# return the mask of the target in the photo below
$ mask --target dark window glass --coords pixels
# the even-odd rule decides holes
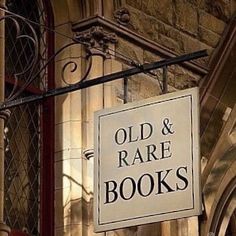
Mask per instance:
[[[41,105],[36,103],[24,105],[11,109],[11,115],[5,125],[5,143],[6,147],[5,158],[5,208],[4,210],[6,223],[13,229],[21,230],[27,232],[31,235],[39,235],[40,209],[40,164],[41,136],[40,123]],[[5,93],[7,98],[11,93],[15,79],[19,80],[17,90],[20,89],[27,80],[37,75],[32,85],[25,90],[22,96],[29,95],[33,95],[35,92],[40,93],[46,86],[47,71],[43,70],[39,73],[47,58],[46,35],[45,29],[35,24],[31,24],[37,37],[38,42],[36,46],[39,48],[35,67],[29,67],[31,62],[35,59],[35,46],[31,39],[26,37],[16,40],[16,32],[17,28],[13,20],[7,19],[5,25],[5,31],[6,37],[5,44],[5,66],[6,86]],[[45,24],[45,14],[41,2],[34,0],[7,0],[7,9],[26,18],[43,25]],[[24,20],[18,20],[20,31],[22,35],[34,36]]]

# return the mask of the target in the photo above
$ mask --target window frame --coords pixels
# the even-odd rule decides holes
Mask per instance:
[[[55,124],[54,97],[43,100],[40,104],[40,119],[41,141],[42,144],[40,150],[40,187],[39,191],[40,207],[39,216],[40,236],[54,236],[54,185],[54,150]],[[47,28],[52,30],[47,30],[46,35],[47,58],[51,58],[54,54],[54,21],[53,12],[50,0],[42,0],[42,5],[44,9],[46,21],[45,22]],[[46,69],[47,71],[47,81],[48,89],[55,89],[54,59],[48,65]],[[27,91],[34,94],[39,94],[43,92],[39,89],[33,86],[29,86],[26,90]],[[5,86],[14,84],[14,79],[5,74]],[[13,235],[19,235],[21,231],[13,229]],[[22,86],[19,82],[19,87]]]
[[[55,142],[55,110],[54,97],[43,100],[42,105],[42,123],[42,150],[40,174],[41,178],[41,185],[40,197],[41,201],[40,212],[40,232],[41,236],[54,236],[54,195],[55,187],[54,178],[54,158],[55,148],[54,150]],[[46,13],[46,21],[48,29],[54,29],[54,23],[53,12],[51,4],[49,0],[43,0],[43,5],[45,9]],[[54,59],[48,64],[48,89],[52,89],[55,88],[55,70]],[[49,59],[54,53],[54,31],[47,31],[48,56]],[[44,134],[46,130],[47,134]]]

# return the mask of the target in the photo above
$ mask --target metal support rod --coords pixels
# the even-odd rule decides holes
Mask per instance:
[[[134,75],[140,73],[144,73],[148,71],[164,67],[164,66],[168,66],[181,63],[199,58],[207,56],[207,50],[203,50],[188,54],[187,54],[164,60],[152,63],[146,64],[141,65],[141,66],[123,71],[118,72],[103,76],[97,78],[76,83],[76,84],[56,89],[50,90],[41,95],[35,95],[22,98],[11,101],[7,101],[1,104],[0,105],[0,111],[3,110],[20,105],[41,100],[45,98],[61,95],[71,92],[79,90],[104,83],[109,82],[126,77]]]
[[[124,103],[125,105],[128,101],[128,79],[126,76],[124,79]]]
[[[167,71],[167,66],[164,66],[163,69],[163,87],[162,91],[163,89],[162,93],[164,94],[168,93],[168,82],[167,73],[168,69]]]

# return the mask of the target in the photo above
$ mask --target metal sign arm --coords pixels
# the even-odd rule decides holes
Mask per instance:
[[[35,95],[22,98],[11,101],[6,101],[0,104],[0,111],[11,108],[16,106],[41,100],[47,98],[65,94],[71,92],[79,90],[104,83],[130,76],[140,73],[144,73],[156,69],[169,66],[175,64],[177,64],[196,59],[207,56],[208,55],[207,50],[203,50],[188,54],[187,54],[164,60],[152,63],[144,64],[137,67],[103,76],[94,79],[81,81],[75,84],[60,88],[53,89],[48,91],[43,94],[39,95]]]

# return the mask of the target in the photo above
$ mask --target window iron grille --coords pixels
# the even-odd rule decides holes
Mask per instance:
[[[6,223],[13,229],[20,230],[34,236],[39,235],[40,209],[40,169],[41,135],[41,123],[40,125],[41,105],[38,103],[32,103],[16,107],[11,109],[11,114],[5,125],[5,144],[6,148],[5,155],[5,206],[4,213]],[[6,34],[5,39],[5,63],[6,85],[5,93],[8,100],[12,95],[12,90],[21,90],[21,84],[24,84],[33,74],[37,74],[44,65],[48,55],[46,37],[46,30],[35,25],[33,27],[37,37],[37,45],[29,38],[25,37],[21,38],[17,38],[17,30],[20,30],[20,35],[30,35],[33,33],[25,22],[18,21],[16,25],[10,18],[5,21],[5,30]],[[46,16],[42,2],[35,0],[9,0],[5,3],[10,11],[25,17],[33,21],[45,24],[46,20]],[[42,92],[46,85],[47,69],[44,69],[27,89],[23,92],[22,96],[29,95],[33,95]],[[29,67],[33,59],[37,59],[34,67]],[[17,87],[13,86],[18,79]],[[34,50],[36,45],[37,52]],[[35,53],[38,53],[36,58]]]

